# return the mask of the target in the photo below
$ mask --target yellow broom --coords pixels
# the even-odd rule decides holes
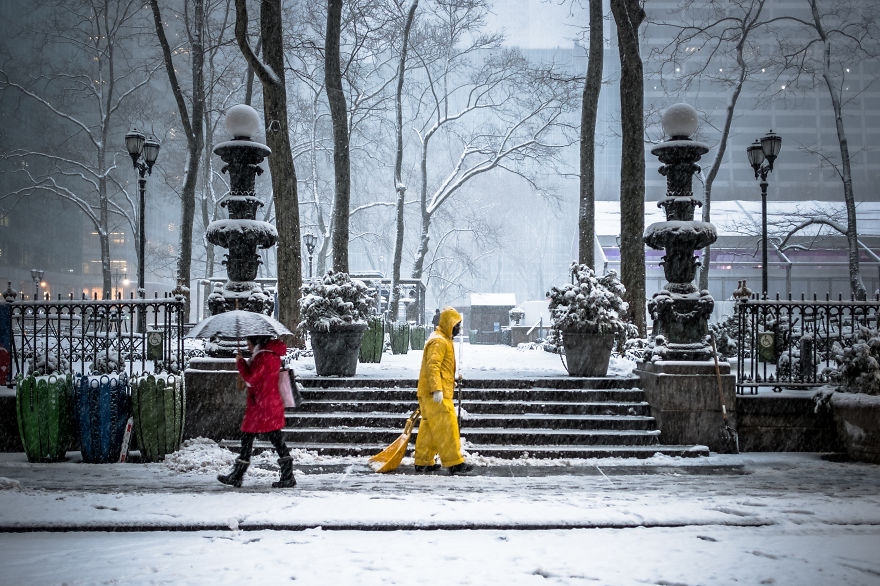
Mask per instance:
[[[369,458],[368,463],[375,472],[382,473],[389,472],[397,468],[400,464],[405,454],[414,426],[420,415],[420,411],[418,408],[408,417],[403,431],[395,441],[379,453]]]

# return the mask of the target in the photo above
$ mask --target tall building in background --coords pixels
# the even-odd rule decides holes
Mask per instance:
[[[768,218],[770,223],[808,213],[813,205],[844,210],[843,186],[837,170],[827,161],[839,161],[839,143],[828,91],[820,79],[812,89],[786,89],[773,72],[765,69],[748,80],[739,99],[722,165],[712,187],[712,220],[721,234],[712,254],[710,292],[719,302],[715,317],[730,309],[725,303],[744,277],[753,291],[760,289],[761,261],[761,190],[746,156],[746,148],[771,129],[783,137],[783,148],[768,182]],[[699,163],[705,171],[712,165],[730,97],[730,87],[719,78],[724,68],[734,65],[731,53],[721,54],[703,74],[698,82],[685,90],[675,81],[703,64],[699,46],[685,47],[684,57],[666,65],[661,79],[657,54],[672,41],[670,29],[649,24],[643,27],[642,54],[645,76],[646,140],[646,216],[660,216],[656,203],[664,197],[667,180],[657,172],[660,164],[650,153],[650,144],[662,140],[659,119],[663,110],[676,102],[687,102],[699,110],[705,119],[696,138],[713,148]],[[858,206],[858,226],[862,245],[860,256],[862,277],[869,294],[880,289],[880,195],[875,187],[880,181],[880,160],[872,150],[880,141],[880,82],[880,60],[855,60],[848,66],[844,120],[851,157],[854,191]],[[620,218],[618,209],[620,165],[619,92],[620,67],[613,19],[606,1],[605,56],[597,133],[596,165],[597,233],[604,256],[597,264],[597,271],[619,269]],[[804,249],[781,252],[768,243],[769,294],[849,296],[850,290],[845,238],[827,228],[805,232],[793,240]],[[577,253],[576,222],[578,185],[576,178],[569,182],[565,201],[571,217],[548,235],[545,243],[561,276]],[[527,50],[527,55],[537,62],[552,62],[574,75],[586,74],[586,47],[577,41],[568,47]],[[774,0],[766,4],[763,16],[768,19],[787,15],[810,16],[804,0]],[[661,251],[647,250],[647,296],[662,288]],[[678,0],[653,0],[645,5],[651,19],[673,20],[680,11]],[[758,52],[769,53],[777,48],[773,36],[754,36]],[[703,185],[699,177],[694,182],[695,197],[703,200]],[[577,151],[574,147],[569,154],[572,168],[577,169]],[[508,284],[509,291],[514,289],[513,273]],[[873,3],[862,0],[866,8]]]

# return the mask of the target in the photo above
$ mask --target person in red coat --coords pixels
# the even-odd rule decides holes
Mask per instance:
[[[240,428],[242,433],[240,454],[231,473],[217,477],[220,482],[237,487],[241,487],[242,479],[250,463],[254,440],[258,434],[266,434],[278,454],[281,473],[280,479],[271,485],[276,488],[294,487],[296,483],[292,471],[292,459],[285,441],[282,429],[285,424],[285,409],[278,385],[278,379],[281,366],[281,361],[287,350],[286,345],[280,340],[265,336],[248,336],[247,343],[252,356],[250,360],[245,360],[240,351],[236,357],[236,364],[239,374],[245,383],[247,392],[245,412]]]

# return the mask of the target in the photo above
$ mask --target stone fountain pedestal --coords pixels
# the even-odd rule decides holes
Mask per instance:
[[[219,442],[224,439],[237,439],[241,436],[240,425],[244,414],[246,395],[246,391],[237,389],[238,373],[235,364],[235,359],[225,358],[193,358],[184,372],[184,381],[186,392],[186,413],[184,429],[184,439],[203,437]]]
[[[216,246],[229,249],[222,264],[226,267],[228,279],[224,286],[217,285],[207,300],[211,316],[237,309],[272,315],[274,300],[256,280],[261,259],[256,249],[274,247],[278,237],[276,227],[270,223],[256,219],[257,210],[264,205],[256,195],[256,176],[264,172],[260,165],[272,152],[267,146],[255,140],[264,126],[252,106],[238,105],[230,108],[226,116],[226,127],[232,139],[216,145],[213,150],[224,162],[221,172],[230,174],[230,189],[220,204],[228,210],[229,218],[212,221],[206,229],[206,239]],[[240,438],[240,425],[245,411],[246,391],[238,389],[238,375],[233,356],[242,345],[240,333],[230,332],[211,343],[206,350],[208,357],[191,359],[184,373],[187,409],[184,438],[205,437],[216,441]]]
[[[655,294],[647,306],[654,320],[653,339],[648,359],[638,365],[636,372],[661,432],[661,442],[675,444],[702,444],[717,452],[729,452],[732,448],[722,436],[725,426],[723,408],[727,413],[727,426],[735,429],[735,379],[728,362],[720,362],[716,373],[714,350],[708,338],[708,320],[715,304],[708,291],[698,291],[693,282],[699,263],[695,251],[714,243],[718,236],[712,223],[695,220],[694,210],[703,204],[693,196],[692,176],[701,169],[696,163],[710,148],[692,138],[698,127],[697,110],[686,104],[674,104],[663,113],[662,125],[668,140],[657,145],[651,152],[664,164],[658,171],[667,178],[667,194],[658,204],[665,212],[666,220],[654,223],[645,230],[644,241],[649,247],[666,251],[661,263],[667,282],[663,290]]]
[[[694,444],[707,446],[711,451],[720,452],[725,448],[720,436],[723,424],[722,401],[726,408],[729,425],[736,430],[735,399],[735,375],[731,374],[729,362],[719,362],[721,392],[716,374],[714,361],[665,361],[649,362],[639,363],[634,373],[637,375],[661,434],[661,443],[683,445]]]

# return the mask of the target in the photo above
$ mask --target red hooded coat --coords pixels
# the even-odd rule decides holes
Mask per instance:
[[[284,406],[278,387],[278,378],[281,365],[281,358],[285,355],[287,348],[282,341],[276,339],[255,348],[253,357],[248,361],[240,357],[236,362],[239,373],[247,385],[247,395],[245,413],[240,429],[247,433],[265,433],[281,429],[285,424]]]

